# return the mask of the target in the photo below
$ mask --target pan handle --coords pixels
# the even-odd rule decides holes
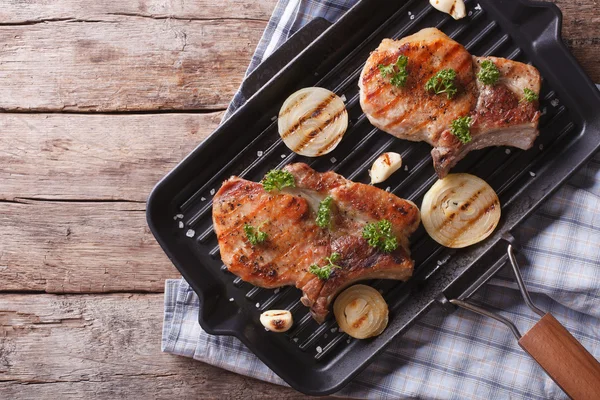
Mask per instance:
[[[514,324],[502,316],[492,312],[468,300],[449,300],[454,305],[497,320],[505,324],[510,329],[517,339],[520,346],[535,360],[569,397],[576,400],[585,399],[595,400],[600,398],[600,363],[570,334],[566,328],[562,325],[549,313],[545,313],[534,305],[525,286],[514,254],[512,245],[508,245],[508,256],[518,285],[525,302],[541,319],[527,332],[522,336]]]

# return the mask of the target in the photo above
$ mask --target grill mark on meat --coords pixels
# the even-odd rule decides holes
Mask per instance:
[[[308,119],[313,118],[319,115],[337,96],[333,93],[332,93],[322,102],[316,106],[316,108],[310,112],[307,113],[302,117],[293,125],[286,131],[281,134],[282,139],[287,137],[293,133],[301,127]]]
[[[320,125],[304,136],[302,140],[296,147],[293,151],[297,153],[305,147],[321,132],[327,127],[333,123],[343,115],[346,113],[346,109],[344,108],[338,111],[331,117],[325,121]],[[320,155],[330,147],[337,142],[338,138],[345,133],[342,133],[332,138],[326,143],[318,150],[317,154]]]

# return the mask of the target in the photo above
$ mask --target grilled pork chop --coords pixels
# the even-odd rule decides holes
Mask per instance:
[[[213,220],[223,262],[231,272],[254,285],[266,288],[294,285],[303,291],[302,303],[310,308],[314,319],[320,323],[325,320],[330,303],[341,290],[357,281],[375,278],[405,280],[412,276],[413,262],[410,258],[408,237],[417,229],[420,222],[419,209],[411,202],[397,197],[373,186],[352,182],[333,172],[318,173],[305,164],[298,163],[289,165],[284,169],[294,175],[295,187],[279,191],[266,192],[261,184],[234,177],[225,181],[213,200]],[[399,245],[392,253],[385,253],[369,245],[361,233],[366,223],[375,222],[383,219],[390,221]],[[329,196],[333,197],[331,228],[321,228],[316,225],[315,218],[320,201]],[[320,279],[308,270],[312,264],[325,265],[324,258],[335,252],[340,255],[336,265],[328,279]],[[245,224],[260,227],[260,231],[268,235],[264,242],[252,245],[243,230]]]
[[[538,95],[541,83],[539,72],[533,67],[522,63],[494,57],[472,57],[464,47],[435,28],[428,28],[397,41],[385,39],[369,58],[363,70],[359,81],[361,106],[371,123],[378,128],[399,138],[414,141],[425,141],[434,147],[432,154],[435,169],[440,178],[446,176],[451,168],[470,151],[486,147],[505,145],[529,150],[538,134],[537,126],[539,117],[537,101],[531,102],[523,101],[524,89],[530,89]],[[445,93],[437,95],[425,90],[425,85],[432,76],[444,69],[452,69],[456,71],[455,83],[459,92],[450,100]],[[382,76],[378,66],[394,64],[400,55],[408,56],[408,77],[404,88],[391,85],[390,79]],[[473,120],[471,128],[472,141],[463,145],[449,130],[452,121],[462,116],[471,116]],[[493,61],[501,73],[501,79],[494,85],[485,85],[477,79],[480,63],[487,59]]]

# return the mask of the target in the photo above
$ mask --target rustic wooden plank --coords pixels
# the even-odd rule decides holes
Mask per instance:
[[[123,200],[144,202],[153,186],[218,126],[223,113],[193,114],[90,115],[57,114],[0,114],[0,200],[13,200],[18,197],[49,199],[108,200]]]
[[[87,203],[71,202],[25,201],[21,203],[0,202],[0,291],[43,291],[55,293],[76,292],[144,291],[163,292],[165,278],[178,278],[178,273],[154,239],[145,222],[144,203],[112,202]]]
[[[204,19],[227,18],[268,20],[277,0],[246,1],[232,0],[223,0],[219,1],[205,0],[184,1],[176,0],[143,0],[133,1],[111,0],[94,1],[78,0],[63,0],[59,2],[50,2],[46,0],[30,0],[26,1],[10,1],[4,4],[0,11],[0,22],[18,24],[60,19],[99,19],[114,15],[136,15],[153,18]]]
[[[36,24],[0,26],[0,109],[7,111],[131,111],[164,109],[177,110],[224,109],[241,82],[244,72],[266,24],[263,20],[245,20],[223,19],[199,20],[159,19],[123,16],[113,16],[108,19],[57,21]]]
[[[68,399],[91,398],[118,399],[122,398],[183,399],[191,398],[214,399],[277,399],[281,398],[300,399],[305,397],[288,388],[280,387],[237,375],[188,359],[160,353],[160,344],[163,303],[163,295],[115,294],[111,295],[73,296],[1,294],[0,300],[0,398],[39,399],[53,398]]]

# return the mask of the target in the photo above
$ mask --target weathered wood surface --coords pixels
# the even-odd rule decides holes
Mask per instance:
[[[64,292],[162,292],[164,278],[179,276],[146,229],[143,204],[154,183],[209,134],[218,123],[222,111],[237,88],[276,0],[257,1],[243,0],[193,0],[83,1],[11,0],[0,6],[0,110],[20,112],[0,114],[0,398],[270,398],[301,397],[291,390],[254,381],[200,363],[159,353],[163,294],[48,295],[11,293],[21,291]],[[564,13],[563,37],[592,79],[600,82],[600,11],[597,0],[555,0]],[[35,114],[40,111],[60,112],[133,111],[143,110],[158,113],[105,115]],[[161,114],[160,110],[199,110],[204,113]]]
[[[145,202],[152,187],[218,126],[223,112],[202,114],[155,114],[111,115],[37,114],[22,113],[0,114],[0,200],[13,200],[17,198],[76,200],[120,200]]]
[[[49,295],[0,295],[0,399],[87,399],[92,398],[115,399],[192,399],[259,399],[304,398],[291,389],[278,387],[211,367],[202,363],[161,353],[160,347],[163,295],[114,294],[110,295],[61,296]]]
[[[53,293],[75,292],[80,293],[122,291],[137,291],[160,292],[164,289],[164,279],[179,277],[178,273],[154,239],[145,221],[145,204],[124,202],[60,202],[21,200],[15,203],[0,202],[0,287],[0,291],[39,291]]]

